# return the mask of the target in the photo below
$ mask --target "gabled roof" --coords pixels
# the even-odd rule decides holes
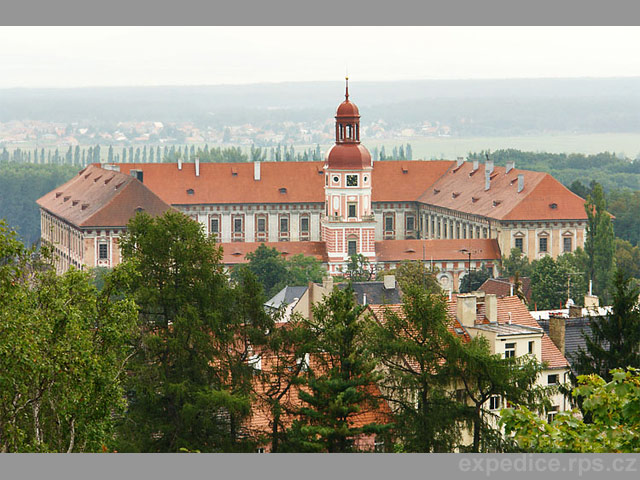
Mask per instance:
[[[118,172],[103,169],[94,165],[90,165],[69,181],[38,199],[37,205],[58,217],[78,227],[125,227],[138,210],[142,210],[153,216],[160,215],[172,207],[163,201],[152,191],[134,177]]]
[[[410,260],[430,261],[432,259],[439,261],[469,261],[468,253],[462,253],[465,249],[472,252],[471,261],[486,260],[501,260],[500,250],[496,239],[431,239],[429,240],[387,240],[375,242],[375,248],[378,262],[396,262]]]
[[[485,190],[485,165],[480,164],[478,169],[474,171],[472,162],[464,162],[459,168],[454,165],[419,197],[420,202],[449,209],[501,220],[562,220],[579,219],[583,220],[587,218],[584,206],[584,200],[569,190],[547,173],[513,169],[506,173],[506,167],[495,166],[491,175],[489,190]],[[524,175],[524,189],[518,193],[518,175]]]
[[[269,248],[274,248],[282,254],[285,259],[287,259],[298,254],[303,254],[306,256],[312,256],[324,263],[328,261],[324,242],[306,242],[240,242],[220,243],[223,249],[223,264],[227,265],[242,264],[248,262],[246,255],[255,251],[262,244]]]
[[[494,294],[500,297],[512,296],[512,285],[515,290],[515,284],[507,278],[488,278],[477,290],[490,294]],[[532,292],[531,291],[531,283],[529,277],[520,277],[522,291],[527,300],[530,301]]]
[[[306,286],[286,286],[274,296],[263,305],[273,308],[277,309],[283,306],[288,306],[295,302],[296,304],[302,296],[307,291],[308,287]]]

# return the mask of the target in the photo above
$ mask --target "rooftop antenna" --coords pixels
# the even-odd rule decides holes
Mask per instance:
[[[346,84],[345,101],[347,101],[349,100],[348,83],[348,78],[349,80],[348,73],[345,77]]]

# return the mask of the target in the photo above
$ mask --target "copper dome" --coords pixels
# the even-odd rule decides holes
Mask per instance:
[[[371,155],[363,145],[359,144],[335,144],[327,153],[325,164],[328,168],[335,169],[355,169],[368,168],[372,167]]]
[[[344,100],[339,106],[336,113],[336,117],[359,117],[359,111],[357,106],[353,103],[348,100]]]

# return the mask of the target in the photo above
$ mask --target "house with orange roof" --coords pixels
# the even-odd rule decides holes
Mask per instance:
[[[583,201],[548,174],[516,169],[513,161],[505,167],[494,166],[490,159],[485,163],[457,161],[374,161],[361,140],[359,108],[349,99],[348,81],[344,100],[338,107],[335,118],[335,143],[328,151],[324,162],[201,163],[197,157],[191,162],[134,164],[130,163],[96,165],[92,167],[136,177],[163,202],[200,222],[205,233],[216,236],[225,249],[225,264],[232,265],[243,262],[246,254],[264,242],[285,254],[304,253],[322,260],[331,275],[340,275],[354,253],[362,255],[377,269],[393,268],[397,263],[408,259],[432,262],[442,273],[439,278],[445,288],[456,292],[460,279],[472,268],[494,268],[516,246],[532,260],[546,255],[557,256],[583,246],[587,219]],[[61,223],[70,222],[63,210],[56,214],[44,208],[41,215],[54,215]],[[108,201],[98,195],[92,202]],[[50,197],[62,187],[42,197]]]

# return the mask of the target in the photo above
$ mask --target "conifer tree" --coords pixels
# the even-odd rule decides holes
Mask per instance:
[[[113,148],[112,145],[109,145],[108,151],[108,155],[107,160],[109,163],[113,162],[114,158]]]
[[[611,380],[611,370],[618,368],[640,368],[640,309],[638,302],[640,291],[632,278],[624,271],[619,269],[614,273],[613,292],[613,299],[611,312],[602,317],[592,317],[590,324],[592,336],[585,335],[586,350],[582,349],[576,353],[576,373],[584,375],[595,374],[600,376],[607,381]]]
[[[362,426],[355,427],[352,420],[365,409],[374,413],[378,411],[378,403],[374,393],[374,387],[380,376],[375,370],[376,362],[368,345],[366,334],[372,321],[368,315],[363,315],[365,307],[356,304],[354,291],[350,286],[342,291],[336,288],[323,302],[312,307],[313,314],[311,319],[304,321],[312,337],[306,347],[311,359],[310,365],[304,375],[299,395],[303,405],[297,412],[299,419],[294,421],[288,433],[287,449],[295,451],[342,453],[356,451],[356,437],[362,434],[383,435],[391,426],[379,415],[377,420]]]
[[[593,282],[593,290],[596,295],[601,296],[606,304],[610,297],[608,290],[612,280],[614,265],[614,233],[610,215],[606,210],[606,202],[601,184],[595,184],[585,204],[588,220],[584,252],[589,256],[587,278]]]
[[[79,145],[76,145],[74,153],[74,157],[73,162],[75,165],[79,165],[81,164],[80,149]]]

